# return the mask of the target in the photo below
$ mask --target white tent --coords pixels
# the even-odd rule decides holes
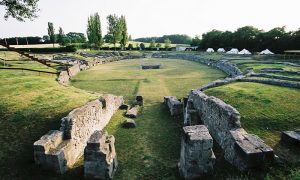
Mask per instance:
[[[224,48],[220,48],[216,51],[220,53],[225,53],[226,52]]]
[[[206,52],[211,53],[215,52],[213,48],[208,48],[206,51]]]
[[[243,49],[243,50],[238,53],[238,54],[245,55],[250,55],[252,53],[247,50],[248,49]]]
[[[238,54],[239,51],[237,50],[239,49],[233,48],[231,50],[226,53],[227,54]]]
[[[258,54],[264,55],[267,55],[274,54],[274,53],[267,49],[262,51]]]

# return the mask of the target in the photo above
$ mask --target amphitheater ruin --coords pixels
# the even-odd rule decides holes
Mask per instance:
[[[170,113],[171,116],[181,121],[183,125],[182,129],[183,133],[181,143],[181,150],[178,163],[178,169],[181,176],[186,179],[194,178],[198,178],[213,171],[216,157],[213,151],[213,147],[218,143],[224,154],[224,158],[237,169],[241,171],[245,171],[272,164],[274,162],[275,156],[273,149],[257,136],[246,132],[243,128],[240,121],[240,113],[232,106],[215,97],[206,95],[204,90],[228,84],[234,82],[256,82],[286,87],[300,88],[299,79],[295,78],[296,82],[286,81],[282,81],[291,79],[288,77],[265,74],[266,72],[279,71],[283,69],[264,69],[259,73],[254,73],[250,67],[245,74],[236,65],[225,59],[218,61],[207,59],[191,54],[164,54],[154,53],[151,58],[157,58],[180,59],[194,61],[219,69],[226,73],[228,77],[224,79],[214,81],[196,89],[190,90],[187,96],[182,99],[178,99],[174,96],[165,96],[163,100]],[[86,178],[112,179],[117,167],[117,156],[114,144],[115,138],[102,130],[108,123],[113,115],[119,108],[124,108],[128,110],[125,115],[129,118],[133,118],[137,117],[139,110],[144,103],[142,96],[137,96],[135,102],[130,106],[124,104],[123,97],[111,95],[105,95],[98,99],[90,102],[83,106],[73,110],[69,115],[62,119],[61,128],[58,130],[52,130],[34,143],[34,155],[35,163],[62,174],[75,164],[82,155],[84,155],[84,173]],[[66,70],[61,72],[57,79],[60,84],[67,85],[70,79],[79,72],[87,69],[97,64],[101,64],[131,58],[118,56],[118,57],[99,59],[90,64],[75,64]],[[282,135],[283,139],[287,139],[292,138],[292,142],[299,142],[299,131],[287,132]],[[134,120],[128,118],[122,127],[136,127]],[[149,66],[142,66],[142,69],[158,69],[161,65],[151,65]],[[253,79],[254,75],[256,77],[271,77],[274,79]]]

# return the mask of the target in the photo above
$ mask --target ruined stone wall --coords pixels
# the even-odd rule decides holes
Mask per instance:
[[[59,75],[58,76],[57,81],[62,85],[68,85],[70,78],[70,77],[67,71],[61,71]]]
[[[242,75],[242,73],[236,65],[225,60],[219,60],[221,61],[205,59],[200,56],[195,55],[191,54],[153,54],[153,56],[151,57],[158,58],[164,58],[177,59],[181,59],[199,62],[200,63],[217,68],[221,70],[227,74],[232,77],[234,77]]]
[[[167,107],[169,108],[170,114],[170,115],[174,117],[179,116],[181,116],[183,113],[183,103],[180,101],[174,96],[165,96],[164,98],[164,102]]]
[[[273,151],[270,147],[265,144],[260,138],[254,135],[248,133],[241,127],[240,118],[240,113],[236,109],[229,105],[225,103],[219,99],[212,96],[208,96],[199,90],[194,90],[190,92],[185,108],[184,117],[184,125],[195,125],[199,122],[203,123],[208,129],[210,133],[216,142],[220,145],[224,152],[225,159],[239,169],[244,170],[258,167],[265,164],[267,162],[271,162],[274,156]]]
[[[84,149],[88,140],[93,133],[97,130],[102,130],[107,124],[112,116],[118,109],[123,103],[123,97],[110,95],[105,95],[99,99],[92,101],[81,107],[77,108],[70,112],[68,116],[62,118],[62,121],[60,130],[52,131],[45,135],[39,140],[34,143],[34,156],[36,164],[42,165],[59,173],[63,173],[77,161],[83,154]]]
[[[298,82],[285,81],[281,80],[269,79],[257,79],[247,78],[243,78],[236,81],[245,82],[250,82],[261,83],[266,84],[279,86],[283,87],[294,88],[300,89],[300,83]]]

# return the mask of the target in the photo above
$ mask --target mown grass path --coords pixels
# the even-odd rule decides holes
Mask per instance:
[[[116,137],[116,148],[119,166],[115,179],[174,179],[177,175],[177,171],[176,166],[178,161],[180,150],[180,141],[181,133],[180,122],[175,120],[170,117],[167,109],[163,104],[163,97],[167,95],[174,95],[180,98],[186,95],[189,90],[200,86],[218,78],[224,77],[223,73],[219,71],[197,63],[181,60],[155,59],[146,59],[142,60],[128,60],[102,65],[81,73],[73,79],[72,84],[77,87],[102,93],[110,93],[118,95],[123,95],[129,104],[137,94],[144,96],[144,105],[139,117],[135,119],[137,126],[135,129],[125,129],[120,126],[124,119],[123,115],[124,111],[119,111],[112,119],[106,129],[108,132]],[[145,63],[156,64],[162,64],[162,69],[154,70],[141,70],[140,65]]]

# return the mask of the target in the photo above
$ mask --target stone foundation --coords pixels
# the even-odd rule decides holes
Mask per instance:
[[[198,125],[194,126],[187,126],[183,127],[184,134],[181,143],[181,147],[180,160],[178,164],[179,170],[180,175],[185,179],[192,179],[201,177],[203,174],[208,173],[212,171],[215,160],[214,154],[212,150],[213,144],[213,140],[209,133],[207,128],[203,125]]]
[[[141,69],[160,69],[161,65],[141,65]]]
[[[183,113],[183,103],[180,101],[174,96],[166,96],[165,95],[164,100],[165,105],[169,108],[170,114],[171,116],[176,117],[181,116]]]
[[[112,116],[118,109],[123,103],[123,97],[110,95],[106,95],[101,98],[90,102],[83,106],[75,109],[69,113],[67,117],[62,118],[62,122],[60,130],[51,131],[45,135],[39,140],[34,143],[34,157],[36,164],[43,166],[49,169],[53,170],[58,173],[64,173],[68,168],[73,166],[74,164],[83,154],[84,149],[88,140],[93,133],[97,130],[102,130],[107,124]]]
[[[207,127],[210,133],[216,142],[220,145],[224,152],[225,159],[233,165],[240,170],[245,170],[259,167],[267,163],[272,162],[274,157],[273,150],[260,139],[260,138],[255,135],[249,134],[241,127],[240,118],[240,114],[236,109],[220,100],[212,96],[208,96],[199,90],[192,90],[188,96],[186,107],[184,107],[184,124],[188,125],[192,124],[193,125],[200,121],[202,123]]]
[[[99,131],[95,131],[91,136],[88,141],[84,151],[84,176],[87,178],[100,179],[104,180],[108,180],[112,179],[116,171],[117,167],[117,158],[114,144],[115,140],[114,136],[108,136],[107,132]]]

